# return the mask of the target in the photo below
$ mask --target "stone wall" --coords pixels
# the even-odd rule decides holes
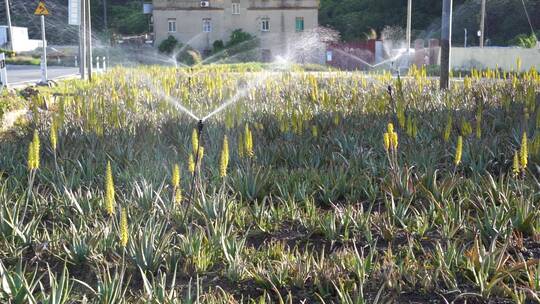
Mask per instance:
[[[461,70],[470,70],[471,68],[482,69],[492,69],[499,68],[506,71],[516,70],[518,58],[521,60],[521,70],[526,71],[533,67],[540,71],[540,49],[528,49],[512,47],[487,47],[483,48],[475,47],[468,48],[454,47],[451,52],[451,63],[452,69]]]

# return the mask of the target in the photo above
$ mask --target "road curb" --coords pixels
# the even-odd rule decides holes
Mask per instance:
[[[40,79],[33,79],[31,80],[13,83],[8,83],[7,88],[10,89],[19,89],[34,85],[35,85],[41,81]],[[66,75],[58,77],[53,78],[55,79],[49,79],[54,81],[72,79],[80,77],[80,74],[69,74],[71,75]]]

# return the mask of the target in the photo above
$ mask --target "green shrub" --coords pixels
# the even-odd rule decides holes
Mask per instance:
[[[199,51],[195,49],[194,49],[190,46],[189,45],[185,46],[181,43],[178,43],[177,48],[177,49],[181,49],[183,50],[176,55],[176,59],[177,61],[187,65],[193,65],[201,62],[202,61],[202,57]]]
[[[9,57],[6,59],[6,63],[8,64],[21,65],[40,65],[41,61],[41,59],[40,58],[36,58],[25,56],[22,57],[20,56],[16,57]]]
[[[226,62],[239,62],[258,61],[260,56],[258,51],[259,41],[256,37],[240,29],[232,31],[229,40],[225,45],[226,51],[220,56],[222,60],[226,60]]]
[[[221,51],[225,48],[224,42],[221,40],[215,40],[213,44],[213,53],[217,53]]]
[[[511,45],[516,45],[520,47],[527,48],[533,48],[536,46],[537,42],[537,37],[533,34],[528,35],[526,34],[519,34],[508,43]]]
[[[171,54],[173,50],[177,47],[178,43],[178,41],[175,37],[171,36],[168,37],[168,38],[161,42],[159,46],[158,47],[159,52],[169,54]]]
[[[0,91],[0,128],[1,130],[3,126],[2,126],[4,115],[10,111],[24,107],[24,100],[15,92],[13,91],[4,90]]]
[[[227,48],[230,48],[239,44],[250,40],[254,40],[254,36],[246,32],[245,32],[241,29],[236,29],[231,33],[230,38],[226,45]]]
[[[16,52],[0,48],[0,53],[2,53],[6,54],[7,59],[8,58],[12,58],[16,56]]]

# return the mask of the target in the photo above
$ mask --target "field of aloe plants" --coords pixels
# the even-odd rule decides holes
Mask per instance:
[[[148,67],[133,69],[116,68],[90,82],[67,81],[51,90],[25,91],[11,97],[29,110],[0,137],[0,303],[411,303],[540,303],[540,75],[536,70],[521,74],[473,70],[470,76],[453,80],[449,91],[440,92],[437,81],[425,76],[425,70],[412,69],[406,77],[396,78],[389,73],[368,75],[360,73],[249,70],[245,67],[209,66],[187,69]],[[207,118],[209,114],[228,101],[228,106]],[[196,120],[205,117],[201,132]]]

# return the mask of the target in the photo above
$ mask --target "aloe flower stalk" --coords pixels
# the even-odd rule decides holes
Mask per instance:
[[[228,139],[226,135],[225,134],[223,141],[223,145],[221,153],[220,162],[220,177],[224,178],[227,174],[227,170],[229,159],[229,154]]]
[[[110,160],[107,164],[106,173],[106,177],[105,192],[106,190],[105,199],[105,206],[107,214],[111,216],[114,214],[115,210],[115,195],[114,182],[113,178],[111,165]]]

